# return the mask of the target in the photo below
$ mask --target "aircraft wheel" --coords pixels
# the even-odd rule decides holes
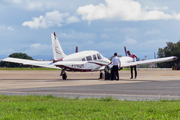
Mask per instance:
[[[101,71],[100,75],[100,78],[103,78],[103,73]]]
[[[65,72],[62,76],[62,79],[66,80],[67,76]]]

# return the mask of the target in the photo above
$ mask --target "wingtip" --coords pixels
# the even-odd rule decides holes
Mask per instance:
[[[178,58],[179,57],[173,56],[173,60],[177,60]]]

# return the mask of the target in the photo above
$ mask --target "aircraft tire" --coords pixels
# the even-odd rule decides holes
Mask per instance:
[[[67,76],[66,73],[62,75],[62,79],[66,80]]]
[[[101,71],[100,75],[100,78],[103,78],[103,73]]]

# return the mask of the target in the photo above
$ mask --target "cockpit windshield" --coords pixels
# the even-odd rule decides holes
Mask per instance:
[[[101,59],[102,58],[100,54],[101,53],[97,53],[98,60],[99,59]]]

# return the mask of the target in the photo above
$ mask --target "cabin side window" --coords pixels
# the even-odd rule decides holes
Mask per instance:
[[[86,58],[88,62],[89,61],[93,59],[92,58],[91,56],[87,56]]]
[[[97,55],[98,59],[101,59],[101,55],[98,53]]]
[[[85,61],[85,58],[83,58],[82,61]]]
[[[95,54],[93,56],[94,61],[95,60],[97,59],[97,58]]]

